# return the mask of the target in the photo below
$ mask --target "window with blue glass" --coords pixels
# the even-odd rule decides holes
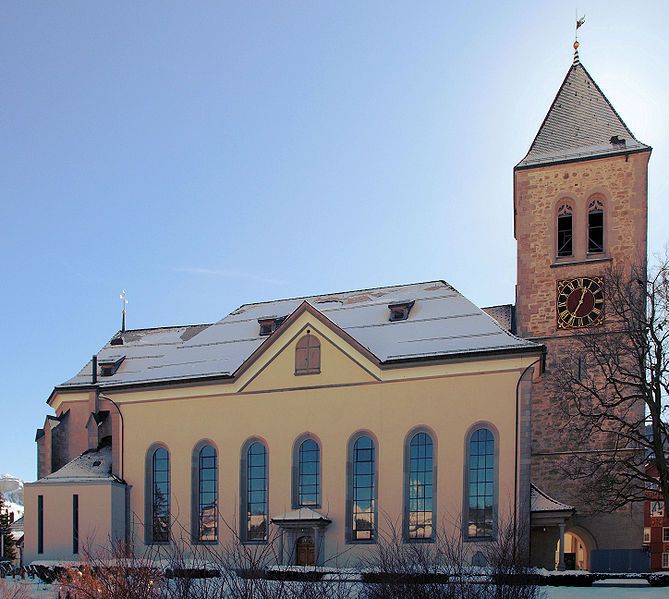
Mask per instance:
[[[320,507],[320,449],[318,444],[314,439],[308,438],[299,445],[298,460],[298,507]]]
[[[198,460],[198,510],[197,514],[198,524],[197,537],[199,542],[214,542],[218,540],[218,476],[217,453],[215,448],[208,444],[199,449]]]
[[[408,506],[406,521],[406,539],[418,541],[433,539],[433,442],[429,434],[425,432],[419,432],[412,436],[408,449],[408,469],[406,499]]]
[[[351,479],[351,510],[351,541],[374,541],[376,537],[376,484],[375,477],[376,471],[374,442],[369,436],[361,436],[355,442],[352,449]]]
[[[267,499],[268,491],[267,458],[267,451],[265,445],[257,441],[248,446],[246,458],[246,520],[245,541],[263,542],[267,540],[268,528],[268,503]]]
[[[154,452],[152,458],[151,535],[152,542],[166,542],[169,540],[170,506],[170,465],[169,452],[163,447],[159,447]]]
[[[492,537],[494,532],[495,504],[495,440],[492,432],[486,428],[481,428],[474,431],[469,438],[468,455],[468,489],[467,512],[467,537],[472,538],[485,538]]]

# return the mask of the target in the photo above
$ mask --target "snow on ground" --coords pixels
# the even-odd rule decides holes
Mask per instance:
[[[659,599],[667,599],[669,596],[669,588],[656,588],[648,586],[632,586],[626,585],[613,587],[609,587],[597,585],[590,588],[566,587],[546,587],[546,599]]]
[[[601,581],[591,588],[565,587],[543,587],[544,599],[667,599],[669,595],[669,588],[655,588],[637,583],[625,584],[618,581]],[[15,590],[22,587],[29,591],[29,599],[56,599],[58,595],[58,586],[45,584],[36,579],[32,580],[28,579],[24,581],[8,578],[0,581],[0,598],[3,594],[2,583],[7,584],[6,591]],[[617,586],[605,586],[609,584],[614,584]]]

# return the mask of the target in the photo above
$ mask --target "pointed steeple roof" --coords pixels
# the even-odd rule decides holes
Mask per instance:
[[[516,167],[517,169],[543,165],[646,150],[651,148],[636,139],[601,90],[581,63],[576,49],[574,56],[574,61],[567,74],[527,154]]]

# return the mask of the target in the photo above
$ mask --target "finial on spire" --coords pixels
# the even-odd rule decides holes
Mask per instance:
[[[126,328],[126,308],[128,301],[126,298],[126,291],[122,290],[118,298],[121,299],[123,307],[122,310],[122,323],[121,332],[125,332]]]

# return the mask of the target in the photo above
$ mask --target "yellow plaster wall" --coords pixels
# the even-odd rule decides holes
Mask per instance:
[[[109,539],[120,540],[124,538],[125,509],[125,487],[119,483],[105,481],[98,483],[71,484],[35,483],[27,484],[24,489],[26,513],[32,515],[24,520],[25,543],[24,563],[28,564],[35,560],[80,560],[85,550],[95,554],[109,545]],[[73,523],[72,518],[72,498],[74,494],[79,494],[79,555],[72,554]],[[44,512],[43,553],[38,555],[38,494],[44,497]]]
[[[366,358],[348,359],[337,344],[324,338],[321,329],[321,375],[294,376],[294,338],[286,345],[279,344],[237,383],[244,391],[235,394],[230,385],[198,388],[192,395],[183,391],[177,398],[174,390],[150,390],[116,395],[125,416],[125,479],[132,485],[131,504],[133,531],[139,541],[143,539],[145,457],[149,446],[160,441],[170,449],[172,514],[186,531],[190,531],[191,495],[191,462],[193,447],[203,439],[210,439],[219,450],[219,498],[222,518],[238,531],[239,505],[240,449],[246,440],[254,435],[266,440],[269,453],[269,517],[291,510],[291,465],[293,443],[298,436],[309,431],[321,441],[322,510],[333,521],[327,531],[325,552],[328,559],[350,547],[345,545],[346,458],[348,440],[358,430],[369,430],[377,439],[379,523],[384,525],[384,512],[392,519],[401,519],[403,496],[403,452],[406,435],[417,426],[428,426],[434,431],[437,447],[438,483],[438,522],[453,528],[462,514],[465,435],[475,422],[490,421],[500,433],[499,462],[499,514],[507,514],[512,506],[514,473],[515,391],[520,373],[534,358],[522,357],[413,368],[373,373],[388,380],[377,380],[360,365]],[[230,539],[230,533],[221,527],[222,543]],[[353,552],[366,550],[359,545]]]

